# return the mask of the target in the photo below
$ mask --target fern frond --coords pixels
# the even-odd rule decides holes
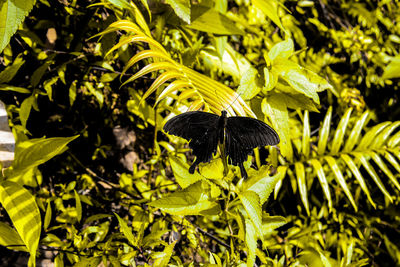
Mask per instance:
[[[116,50],[128,44],[137,43],[146,43],[151,47],[138,53],[129,60],[123,70],[123,73],[140,61],[147,59],[153,59],[153,62],[147,63],[147,65],[125,81],[123,85],[133,81],[149,73],[156,72],[161,73],[145,93],[142,100],[145,99],[153,93],[157,91],[159,94],[156,99],[156,104],[168,97],[173,97],[179,101],[188,100],[192,102],[189,110],[196,110],[202,107],[206,110],[210,110],[217,113],[226,108],[231,115],[251,116],[256,117],[250,108],[238,94],[228,87],[214,80],[187,67],[173,59],[164,48],[164,47],[148,34],[142,31],[140,27],[131,21],[123,20],[111,24],[101,35],[115,31],[123,30],[128,34],[122,40],[109,50],[107,54],[111,53]],[[178,89],[181,93],[176,97]]]
[[[400,122],[384,122],[370,128],[366,126],[370,118],[368,110],[359,117],[351,117],[352,109],[346,111],[340,121],[336,130],[332,134],[331,127],[332,108],[329,108],[319,132],[317,150],[311,150],[313,138],[309,136],[309,126],[308,111],[304,115],[303,138],[301,144],[301,157],[291,165],[297,177],[297,184],[302,201],[307,213],[309,213],[309,205],[305,189],[307,181],[303,177],[311,179],[317,176],[328,203],[328,207],[332,209],[332,201],[328,181],[333,178],[341,188],[355,210],[357,210],[357,205],[350,188],[349,182],[353,176],[371,204],[375,208],[376,206],[366,182],[365,172],[367,173],[388,200],[393,202],[393,196],[386,187],[388,183],[393,190],[400,190],[400,184],[397,177],[400,172],[400,130],[399,132]],[[303,173],[304,168],[308,173]]]

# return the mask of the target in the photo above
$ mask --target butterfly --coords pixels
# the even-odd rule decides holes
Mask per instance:
[[[218,144],[224,144],[225,155],[223,155],[228,157],[228,163],[235,166],[239,166],[241,172],[241,176],[245,179],[247,178],[247,173],[242,163],[247,160],[248,155],[252,153],[254,148],[275,145],[280,142],[279,137],[275,130],[263,122],[253,118],[236,116],[227,117],[227,111],[222,111],[220,116],[211,113],[199,111],[191,111],[176,116],[167,121],[163,128],[166,133],[186,139],[196,158],[189,169],[189,173],[193,174],[198,164],[210,162],[217,151]]]

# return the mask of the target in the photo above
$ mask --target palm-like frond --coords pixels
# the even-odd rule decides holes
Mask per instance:
[[[124,68],[123,73],[140,61],[148,59],[152,59],[148,64],[124,82],[124,84],[131,82],[140,77],[149,73],[157,71],[161,73],[155,80],[143,96],[143,100],[159,89],[161,89],[156,101],[157,104],[166,97],[171,97],[180,101],[190,99],[191,103],[190,110],[197,110],[203,107],[208,110],[218,113],[223,109],[230,107],[227,111],[232,115],[236,114],[244,116],[246,115],[255,117],[254,113],[237,93],[228,87],[174,60],[163,47],[163,46],[144,31],[136,24],[130,21],[122,20],[111,24],[101,35],[120,30],[127,32],[126,36],[120,40],[118,44],[111,48],[108,54],[128,44],[135,43],[147,43],[149,48],[138,53],[129,60]],[[179,90],[181,92],[178,96],[176,93]]]
[[[383,122],[371,128],[366,127],[369,117],[369,111],[364,112],[361,116],[351,118],[352,109],[348,109],[341,119],[336,130],[331,130],[332,109],[330,107],[319,130],[317,147],[313,144],[313,140],[310,136],[310,131],[308,111],[305,111],[302,141],[298,147],[300,158],[294,164],[294,172],[288,172],[292,177],[296,176],[297,184],[302,201],[309,214],[309,205],[307,195],[307,182],[317,177],[322,188],[330,209],[332,208],[332,199],[329,186],[329,182],[334,179],[344,192],[354,209],[358,209],[357,205],[349,186],[350,179],[354,177],[365,194],[372,206],[376,206],[366,182],[366,172],[389,201],[394,200],[387,188],[387,183],[394,189],[400,190],[400,185],[396,177],[400,172],[400,131],[395,132],[400,125],[400,121],[392,122]]]

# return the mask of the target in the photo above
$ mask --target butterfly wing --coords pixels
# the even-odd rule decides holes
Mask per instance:
[[[242,163],[247,160],[248,155],[252,153],[253,149],[257,147],[261,147],[269,145],[275,145],[279,143],[279,137],[276,131],[262,121],[253,118],[243,117],[227,117],[225,144],[226,154],[228,156],[228,160],[230,164],[240,167],[241,173],[243,178],[247,178],[247,174]]]
[[[219,126],[218,122],[220,117],[217,115],[210,113],[198,111],[191,112],[187,112],[174,117],[167,122],[163,127],[164,131],[170,134],[181,137],[189,141],[189,147],[193,150],[193,154],[196,156],[196,160],[191,166],[189,170],[190,173],[194,173],[196,167],[199,163],[211,161],[213,153],[214,155],[217,150],[220,133],[224,129]]]

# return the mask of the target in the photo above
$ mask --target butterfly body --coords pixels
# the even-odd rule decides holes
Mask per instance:
[[[211,161],[213,157],[217,152],[218,144],[224,144],[225,155],[228,157],[228,163],[239,167],[243,178],[248,177],[242,162],[247,160],[248,155],[251,154],[254,148],[270,145],[275,145],[279,143],[279,136],[270,126],[259,120],[246,117],[227,117],[226,111],[222,111],[220,116],[210,113],[198,111],[193,111],[180,114],[170,119],[164,126],[164,131],[170,134],[181,137],[189,141],[189,146],[192,150],[196,158],[189,169],[189,172],[193,174],[198,164],[202,162],[206,163]]]

